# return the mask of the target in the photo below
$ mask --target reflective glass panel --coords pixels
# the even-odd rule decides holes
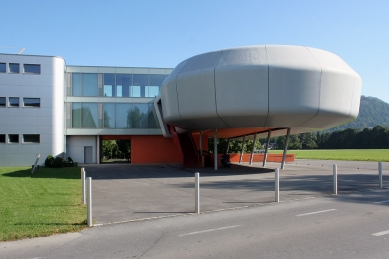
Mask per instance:
[[[19,98],[17,97],[9,97],[9,107],[19,107]]]
[[[148,104],[133,104],[130,114],[130,122],[131,128],[148,128],[148,121],[147,117],[148,109]]]
[[[104,128],[115,128],[115,104],[113,103],[104,103],[104,115],[103,113],[104,121]]]
[[[140,74],[134,74],[133,77],[133,85],[136,86],[140,86],[141,94],[140,92],[140,97],[145,97],[145,86],[148,85],[148,75]]]
[[[98,74],[93,74],[83,73],[82,76],[82,96],[98,96]]]
[[[5,73],[6,71],[6,63],[0,63],[0,71],[1,73]]]
[[[141,97],[141,86],[131,86],[131,90],[130,95],[132,97]]]
[[[98,122],[98,107],[97,103],[82,103],[81,106],[81,113],[82,111],[81,117],[82,121],[81,122],[81,127],[84,128],[97,128]]]
[[[82,77],[80,73],[73,73],[72,76],[72,96],[81,96],[81,79]]]
[[[0,97],[0,107],[5,107],[6,105],[6,97]]]
[[[24,106],[25,107],[40,107],[40,98],[23,98]]]
[[[130,87],[132,84],[132,74],[116,74],[117,95],[117,97],[129,97],[130,95]]]
[[[115,111],[116,117],[116,128],[130,128],[131,126],[131,112],[132,104],[122,103],[117,103],[116,106],[116,113]]]
[[[24,73],[39,74],[41,73],[41,66],[38,64],[24,64]]]
[[[145,89],[145,97],[154,97],[158,96],[159,92],[159,86],[146,86]]]
[[[159,128],[159,122],[158,122],[156,114],[153,103],[149,103],[148,120],[148,128]]]
[[[115,96],[115,91],[114,93],[115,85],[115,74],[104,74],[104,96],[109,97]]]
[[[165,78],[165,75],[160,75],[150,74],[149,77],[149,81],[150,79],[149,85],[154,86],[161,86]]]
[[[81,103],[72,103],[72,128],[80,128],[81,126]]]
[[[9,72],[12,73],[19,73],[19,64],[17,63],[10,63],[9,66]]]

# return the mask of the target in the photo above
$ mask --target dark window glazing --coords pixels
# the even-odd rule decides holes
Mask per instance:
[[[148,75],[142,74],[134,74],[133,77],[133,86],[137,86],[137,90],[138,88],[140,92],[139,95],[140,96],[133,96],[136,97],[145,97],[145,86],[148,85]]]
[[[6,105],[6,97],[0,97],[0,107],[5,107]]]
[[[82,76],[82,96],[98,96],[98,74],[91,74],[83,73]]]
[[[40,143],[40,135],[38,134],[23,134],[23,143]]]
[[[19,107],[19,97],[9,97],[9,107]]]
[[[24,107],[40,107],[40,98],[23,98]]]
[[[115,104],[113,103],[104,103],[104,113],[103,115],[104,123],[103,127],[106,128],[114,128],[116,127],[115,122]]]
[[[104,74],[104,83],[103,96],[110,97],[116,96],[115,91],[115,74]]]
[[[0,63],[0,73],[5,73],[6,71],[6,63]]]
[[[41,65],[37,64],[24,64],[24,73],[36,74],[40,74],[41,72]]]
[[[8,142],[11,143],[19,143],[19,135],[17,134],[9,134],[8,137]]]
[[[18,63],[10,63],[9,66],[9,72],[12,73],[19,73],[20,71],[19,67],[20,67]]]
[[[119,97],[129,97],[131,96],[130,92],[131,88],[130,87],[132,84],[132,74],[116,74],[116,96]]]
[[[5,143],[6,135],[4,134],[0,134],[0,143]]]

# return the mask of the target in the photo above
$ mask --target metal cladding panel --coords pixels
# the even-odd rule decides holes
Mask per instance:
[[[216,94],[217,112],[220,118],[230,127],[251,127],[264,126],[268,115],[268,67],[267,56],[265,46],[259,47],[245,47],[223,50],[215,70],[215,80]]]
[[[194,128],[214,128],[227,127],[227,125],[218,117],[216,109],[215,92],[215,79],[214,70],[220,56],[221,52],[219,51],[196,56],[188,60],[184,67],[179,73],[177,77],[177,92],[180,116],[184,120],[189,121],[194,124]]]
[[[269,68],[269,116],[265,126],[274,127],[296,127],[315,116],[319,109],[320,87],[320,82],[321,70],[318,63],[306,47],[290,46],[266,46],[268,56]]]

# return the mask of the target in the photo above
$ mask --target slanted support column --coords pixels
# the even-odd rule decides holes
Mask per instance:
[[[271,130],[269,130],[268,133],[267,141],[266,146],[264,157],[263,163],[263,167],[265,167],[267,159],[268,149],[270,142],[271,134]]]
[[[200,156],[204,155],[203,154],[203,150],[202,135],[202,131],[200,131],[200,136],[199,137],[200,139],[199,140],[200,152]]]
[[[283,156],[281,167],[281,169],[284,169],[286,157],[287,149],[289,144],[290,136],[290,130],[292,129],[288,128],[287,133],[285,145]]]
[[[218,141],[217,133],[217,129],[214,129],[214,170],[218,170],[218,161],[217,146],[217,139]]]
[[[245,142],[246,135],[243,136],[242,147],[240,157],[239,163],[243,162],[242,161],[242,158],[244,150]]]
[[[227,144],[225,152],[226,153],[230,152],[229,151],[230,138],[228,138],[227,143]]]
[[[252,165],[253,156],[254,154],[255,146],[257,138],[257,133],[255,133],[254,137],[253,146],[251,152],[250,160],[249,164]]]

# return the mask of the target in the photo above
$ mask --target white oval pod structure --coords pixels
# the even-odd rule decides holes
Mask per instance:
[[[160,98],[164,123],[180,128],[192,131],[215,129],[221,129],[222,136],[229,137],[237,136],[252,132],[263,132],[270,129],[291,128],[293,133],[321,130],[343,124],[353,120],[358,117],[362,82],[360,76],[339,57],[329,52],[309,47],[295,46],[261,45],[234,48],[216,51],[198,55],[181,62],[163,83]]]

